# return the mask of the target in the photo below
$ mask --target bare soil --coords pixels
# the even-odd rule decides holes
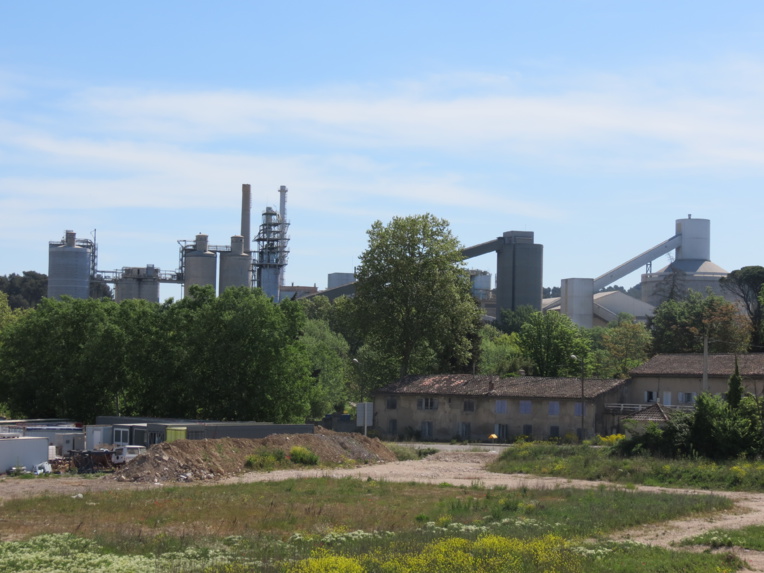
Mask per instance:
[[[331,431],[312,435],[272,436],[263,440],[210,440],[205,446],[203,442],[178,442],[153,446],[145,459],[138,458],[114,476],[96,478],[68,477],[45,479],[0,478],[0,503],[9,499],[39,495],[74,495],[81,493],[119,489],[143,489],[161,487],[163,483],[193,482],[207,485],[281,480],[299,477],[349,477],[400,482],[445,483],[466,486],[470,485],[540,488],[569,487],[592,488],[601,486],[601,482],[559,479],[517,474],[508,475],[488,472],[484,466],[498,456],[497,452],[444,451],[421,460],[396,462],[394,456],[380,441],[355,434],[336,434]],[[707,517],[699,517],[643,526],[614,534],[613,539],[625,539],[656,546],[669,547],[681,540],[713,529],[732,528],[764,524],[764,494],[735,492],[712,492],[731,498],[735,503],[734,509]],[[294,445],[303,445],[318,454],[323,463],[340,464],[356,459],[361,465],[350,468],[280,470],[266,473],[256,472],[243,473],[245,457],[258,447],[280,448],[286,451]],[[752,571],[764,572],[764,554],[754,551],[736,550],[736,554],[745,560]],[[712,493],[706,491],[637,487],[645,491],[665,491],[699,494]]]

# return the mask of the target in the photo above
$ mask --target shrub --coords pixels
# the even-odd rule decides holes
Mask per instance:
[[[247,469],[256,470],[270,470],[274,469],[279,465],[283,463],[286,457],[283,450],[277,449],[270,450],[266,449],[255,453],[247,457],[244,465]]]
[[[300,446],[293,446],[290,451],[290,460],[294,463],[305,465],[317,465],[319,460],[318,456],[308,448]]]

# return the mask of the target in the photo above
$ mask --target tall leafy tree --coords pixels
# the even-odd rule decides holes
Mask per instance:
[[[306,350],[313,378],[309,391],[310,413],[314,419],[336,410],[342,410],[345,402],[348,398],[348,383],[351,377],[352,363],[349,354],[349,345],[340,334],[332,332],[327,321],[315,319],[309,319],[305,325],[301,339]]]
[[[744,307],[751,324],[750,352],[764,352],[764,333],[763,329],[764,309],[759,298],[759,294],[764,284],[764,266],[747,266],[731,272],[727,277],[720,278],[720,283],[723,289],[738,298]]]
[[[588,341],[581,333],[579,329],[568,316],[555,312],[534,312],[520,330],[520,346],[526,356],[534,363],[536,375],[552,377],[564,375],[577,375],[580,371],[580,366],[572,356],[583,358],[588,353]]]
[[[602,346],[606,353],[606,360],[611,369],[609,376],[618,377],[626,376],[631,369],[635,368],[648,359],[652,341],[650,333],[645,325],[636,321],[632,315],[619,315],[618,320],[612,322],[605,328],[602,334]]]
[[[360,257],[354,306],[358,325],[365,338],[375,339],[384,353],[397,361],[401,378],[411,372],[417,355],[430,354],[435,362],[447,355],[449,364],[464,364],[469,363],[473,341],[471,337],[480,311],[470,292],[469,276],[463,265],[460,244],[450,231],[447,221],[426,214],[406,217],[395,217],[387,226],[377,220],[368,232],[369,245]]]
[[[527,365],[519,345],[519,333],[508,334],[491,325],[484,325],[481,330],[481,350],[478,365],[478,373],[488,375],[506,376],[515,373]]]
[[[750,338],[750,324],[738,311],[735,305],[727,301],[722,297],[709,292],[704,295],[694,291],[688,291],[687,297],[682,301],[668,300],[657,307],[655,313],[648,323],[653,337],[653,352],[658,353],[695,353],[703,351],[704,339],[708,341],[709,352],[745,352],[748,347]]]
[[[13,273],[7,276],[0,276],[0,292],[5,292],[8,296],[8,303],[12,309],[22,309],[31,308],[37,305],[47,293],[47,275],[32,271],[25,271],[20,275]]]

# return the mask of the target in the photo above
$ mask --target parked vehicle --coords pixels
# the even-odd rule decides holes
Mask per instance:
[[[114,449],[111,458],[112,464],[119,465],[126,463],[142,454],[146,453],[147,451],[146,447],[135,445],[130,445],[126,446],[121,446]]]

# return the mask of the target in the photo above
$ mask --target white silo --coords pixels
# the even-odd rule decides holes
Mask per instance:
[[[189,296],[191,285],[200,285],[202,286],[211,285],[216,288],[217,276],[217,262],[216,253],[208,251],[208,236],[205,234],[197,234],[193,248],[185,249],[183,254],[184,258],[184,296]]]
[[[58,298],[64,294],[79,299],[89,298],[90,286],[91,263],[94,246],[91,241],[77,241],[75,231],[67,230],[62,241],[49,243],[48,298]]]
[[[675,250],[675,260],[668,265],[655,272],[648,272],[642,275],[641,282],[642,293],[641,297],[643,301],[656,306],[670,297],[683,297],[690,289],[704,294],[709,287],[715,294],[728,297],[730,295],[723,291],[719,283],[720,278],[727,276],[728,272],[710,260],[710,219],[694,219],[688,214],[688,218],[676,220],[676,235],[681,241]]]
[[[229,287],[241,286],[250,287],[252,284],[252,256],[247,252],[245,252],[245,237],[238,235],[231,237],[231,250],[226,252],[221,252],[220,261],[219,291],[221,294]]]

